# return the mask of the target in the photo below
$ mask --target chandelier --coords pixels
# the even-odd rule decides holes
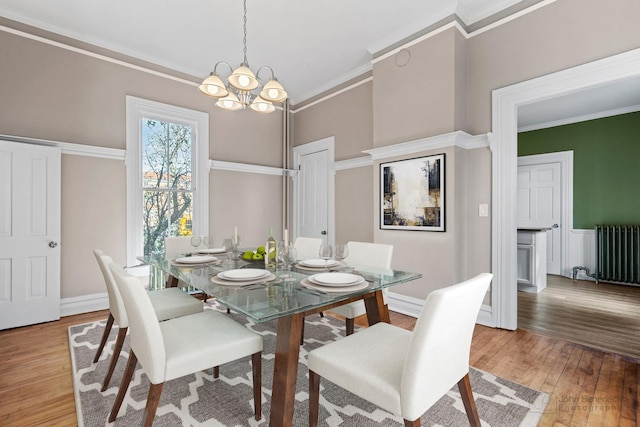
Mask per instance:
[[[246,43],[247,33],[247,13],[246,0],[243,0],[244,8],[244,36],[243,40],[244,52],[244,60],[234,71],[229,63],[222,61],[216,63],[213,70],[198,88],[204,94],[218,99],[216,106],[228,110],[234,111],[244,109],[248,106],[255,111],[262,113],[270,113],[276,110],[273,102],[282,102],[286,100],[288,95],[281,84],[277,81],[273,69],[268,66],[261,66],[254,75],[250,68],[247,59],[247,47]],[[224,84],[218,73],[218,68],[221,64],[228,67],[231,72],[227,79],[227,85]],[[270,78],[264,85],[259,76],[262,70],[270,72]]]

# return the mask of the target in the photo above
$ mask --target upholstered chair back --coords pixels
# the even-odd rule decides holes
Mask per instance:
[[[194,252],[195,248],[191,244],[191,236],[174,236],[170,237],[165,237],[164,241],[165,251],[165,258],[170,259],[182,256],[188,253]]]
[[[418,418],[464,376],[468,374],[469,368],[470,349],[473,332],[481,305],[492,278],[492,274],[484,273],[464,282],[431,292],[428,296],[415,326],[409,351],[405,360],[401,386],[401,396],[402,414],[405,419],[413,420]]]
[[[128,319],[126,310],[122,298],[118,289],[111,271],[109,265],[113,263],[112,258],[104,254],[104,252],[98,249],[93,250],[95,256],[103,276],[107,290],[109,302],[109,309],[117,325],[121,328],[128,328]]]
[[[349,241],[347,244],[349,252],[345,262],[350,266],[369,266],[387,269],[391,267],[393,252],[393,245],[367,242]]]
[[[128,273],[119,265],[112,263],[110,268],[123,300],[129,320],[130,342],[131,347],[152,384],[158,384],[164,382],[164,373],[166,359],[165,348],[159,322],[147,293],[136,278]]]
[[[300,260],[317,259],[319,256],[319,250],[320,246],[323,242],[323,238],[297,237],[294,243],[294,248],[296,249],[297,257]]]

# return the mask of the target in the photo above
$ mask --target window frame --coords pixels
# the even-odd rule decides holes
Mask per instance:
[[[207,236],[209,225],[209,170],[210,166],[209,153],[209,114],[193,110],[131,96],[126,96],[126,155],[125,159],[127,196],[127,265],[134,265],[140,264],[135,257],[143,255],[143,182],[141,162],[142,150],[142,118],[174,123],[192,127],[192,191],[193,195],[192,220],[192,229],[194,234]]]

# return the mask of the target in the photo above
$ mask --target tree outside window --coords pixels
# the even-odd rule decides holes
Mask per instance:
[[[193,129],[188,126],[145,118],[141,118],[142,139],[141,160],[142,172],[144,255],[164,251],[164,237],[169,236],[192,235],[193,187],[192,160],[193,156],[192,137]]]

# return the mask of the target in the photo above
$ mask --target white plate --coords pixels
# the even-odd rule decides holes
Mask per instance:
[[[246,269],[240,269],[230,270],[218,273],[218,277],[225,280],[236,281],[245,281],[258,279],[266,277],[271,273],[267,270],[261,269],[253,269],[250,268]]]
[[[321,267],[323,268],[327,266],[332,267],[336,266],[340,264],[338,261],[334,260],[329,260],[325,261],[324,259],[308,259],[310,260],[305,260],[299,261],[299,265],[300,264],[307,267],[319,268]]]
[[[204,255],[200,256],[197,255],[193,256],[177,258],[174,260],[176,263],[185,264],[198,264],[211,262],[217,260],[217,258],[213,256],[208,255]]]
[[[327,286],[349,286],[361,283],[364,279],[363,277],[358,275],[347,273],[319,273],[308,277],[309,281],[318,285]]]
[[[219,277],[217,275],[210,277],[210,281],[215,284],[227,286],[233,286],[240,287],[248,285],[267,282],[275,279],[275,275],[272,273],[268,273],[267,276],[256,279],[241,281],[226,280]]]
[[[362,282],[352,285],[348,286],[344,286],[335,287],[318,285],[309,281],[308,279],[302,279],[300,283],[302,286],[313,289],[318,290],[324,293],[344,293],[351,292],[367,288],[369,284],[363,278]]]
[[[225,247],[220,247],[222,248],[216,248],[200,249],[196,252],[199,254],[217,254],[226,253],[227,251]]]

